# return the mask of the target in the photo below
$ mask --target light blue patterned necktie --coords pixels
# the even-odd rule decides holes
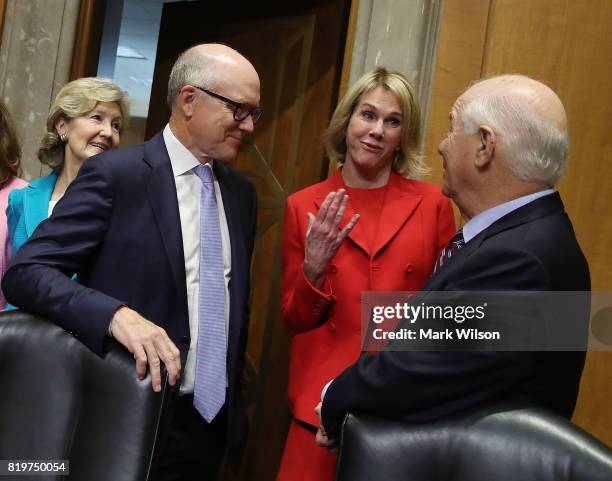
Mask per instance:
[[[225,402],[226,388],[226,368],[227,346],[225,327],[225,294],[223,258],[219,217],[212,173],[212,169],[203,165],[195,167],[195,172],[202,181],[200,208],[200,257],[199,280],[198,336],[194,394],[194,407],[210,424]]]

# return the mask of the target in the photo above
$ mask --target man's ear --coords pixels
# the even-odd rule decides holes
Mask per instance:
[[[481,125],[478,132],[480,139],[477,150],[476,160],[475,162],[477,167],[482,168],[488,165],[494,157],[496,145],[496,134],[489,126]]]
[[[176,100],[179,106],[185,117],[189,119],[193,116],[195,100],[196,100],[197,93],[194,87],[190,85],[186,85],[181,88]]]

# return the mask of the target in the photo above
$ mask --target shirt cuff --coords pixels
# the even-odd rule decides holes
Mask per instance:
[[[325,401],[324,400],[324,398],[329,387],[334,380],[335,379],[332,379],[324,386],[321,392],[321,402]]]

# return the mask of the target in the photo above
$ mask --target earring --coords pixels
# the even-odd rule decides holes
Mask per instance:
[[[59,136],[61,141],[66,143],[67,137],[66,133],[61,133]]]

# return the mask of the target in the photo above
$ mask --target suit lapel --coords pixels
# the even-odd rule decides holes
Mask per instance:
[[[161,132],[145,144],[144,162],[151,167],[150,173],[145,174],[145,182],[148,199],[153,211],[154,216],[170,265],[173,279],[178,289],[182,291],[186,300],[185,269],[182,236],[176,186],[169,158]]]
[[[500,233],[518,226],[547,216],[564,212],[564,206],[557,191],[553,194],[547,195],[525,205],[507,214],[496,221],[469,241],[465,246],[455,253],[443,268],[437,273],[433,275],[423,287],[422,291],[438,290],[441,285],[443,289],[446,284],[446,279],[455,277],[455,270],[460,269],[462,264],[473,254],[477,251],[485,240]]]
[[[27,186],[24,192],[24,219],[27,236],[29,238],[40,223],[48,217],[49,204],[53,190],[57,180],[58,174],[54,172],[49,175],[41,178]]]
[[[484,231],[484,237],[480,239],[480,244],[487,238],[522,224],[547,216],[564,212],[564,206],[562,201],[558,192],[543,196],[507,214],[496,221]]]
[[[234,190],[231,181],[228,168],[224,165],[222,161],[216,160],[213,163],[215,175],[218,181],[230,238],[232,272],[235,273],[239,272],[239,268],[234,266],[238,266],[245,251],[240,247],[243,245],[241,233],[239,196]]]
[[[390,175],[384,202],[380,217],[374,252],[374,256],[389,242],[390,242],[407,221],[411,217],[422,200],[422,196],[410,192],[404,184],[403,180],[399,175],[392,172]]]

